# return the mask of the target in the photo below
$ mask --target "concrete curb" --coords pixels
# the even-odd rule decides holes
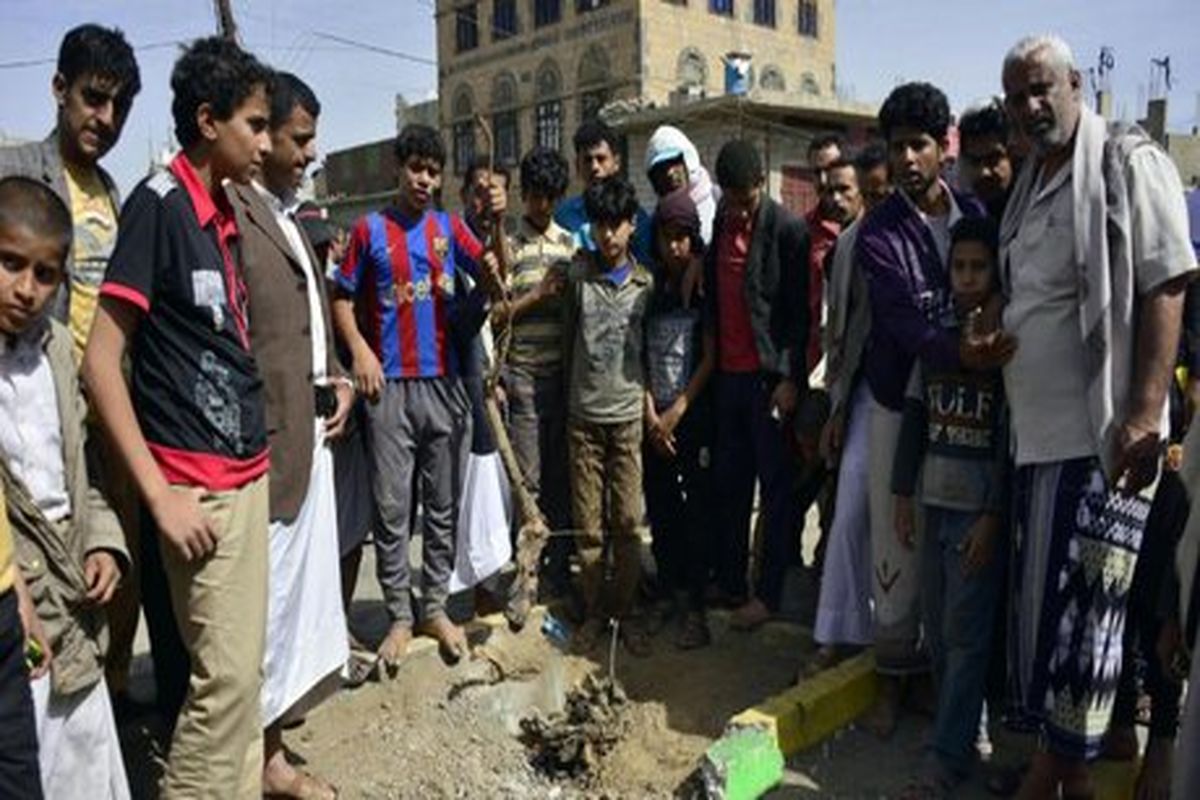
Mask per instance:
[[[818,743],[862,714],[874,701],[877,689],[874,656],[870,650],[824,671],[734,716],[727,726],[730,731],[750,727],[764,728],[773,733],[779,748],[785,758]]]

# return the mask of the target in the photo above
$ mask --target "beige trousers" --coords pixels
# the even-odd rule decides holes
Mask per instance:
[[[573,517],[577,528],[577,541],[581,565],[580,582],[589,618],[626,618],[632,615],[640,573],[638,526],[642,518],[642,473],[641,466],[642,422],[640,418],[630,422],[607,424],[571,421],[568,428]],[[605,546],[611,547],[611,575],[606,575]]]
[[[176,618],[192,664],[187,696],[176,726],[162,792],[164,798],[256,799],[260,797],[263,750],[260,702],[268,596],[268,479],[265,475],[237,490],[206,493],[201,500],[202,510],[214,523],[218,532],[217,550],[204,560],[185,562],[170,544],[163,543],[162,552]]]

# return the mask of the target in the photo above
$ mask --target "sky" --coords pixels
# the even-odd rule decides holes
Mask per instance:
[[[1200,3],[1195,0],[862,0],[836,0],[838,81],[859,101],[878,102],[900,81],[927,80],[946,90],[955,111],[999,91],[999,70],[1006,50],[1024,34],[1055,31],[1071,43],[1082,68],[1095,66],[1101,46],[1112,47],[1116,61],[1112,79],[1117,111],[1132,119],[1141,115],[1150,78],[1150,59],[1171,56],[1170,130],[1188,130],[1200,123]],[[416,103],[436,93],[434,0],[360,0],[356,3],[309,0],[232,0],[242,43],[273,66],[295,72],[313,86],[323,104],[318,143],[325,152],[385,137],[395,132],[394,97],[397,92]],[[0,131],[9,137],[42,138],[54,125],[54,106],[49,87],[61,34],[74,25],[90,21],[122,28],[137,51],[143,85],[120,141],[104,162],[125,192],[144,175],[152,153],[169,143],[171,132],[169,74],[179,43],[216,31],[212,0],[0,0]],[[374,46],[412,57],[376,52]]]

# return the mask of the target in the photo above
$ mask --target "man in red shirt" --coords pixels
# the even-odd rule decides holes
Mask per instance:
[[[832,133],[815,138],[811,141],[807,153],[808,164],[814,173],[819,200],[817,204],[805,217],[810,237],[810,248],[808,258],[808,294],[809,329],[806,356],[806,367],[810,374],[822,358],[821,337],[820,333],[823,319],[825,261],[843,227],[837,218],[837,210],[830,205],[827,187],[829,169],[842,159],[841,139]]]
[[[806,387],[805,343],[809,324],[806,302],[809,237],[804,224],[765,194],[765,177],[757,150],[747,141],[735,140],[723,146],[715,166],[724,197],[714,227],[714,239],[705,262],[707,293],[707,323],[717,341],[716,411],[715,482],[726,489],[729,500],[723,505],[716,555],[719,582],[729,597],[744,600],[734,623],[747,628],[762,622],[778,607],[785,570],[797,538],[799,515],[792,491],[793,469],[785,448],[784,425],[794,411],[800,390]],[[759,578],[753,597],[747,593],[748,529],[756,477],[761,483],[762,509],[766,516],[766,537]]]

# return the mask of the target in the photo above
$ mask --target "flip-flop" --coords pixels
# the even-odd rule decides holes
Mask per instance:
[[[343,685],[347,688],[356,688],[362,685],[373,677],[378,677],[380,661],[377,655],[373,653],[352,650],[344,668],[343,677]]]

